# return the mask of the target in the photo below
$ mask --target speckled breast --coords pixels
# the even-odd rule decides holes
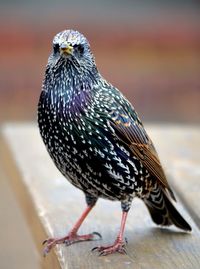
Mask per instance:
[[[41,97],[38,108],[38,122],[41,135],[50,155],[57,167],[66,178],[74,185],[85,192],[95,196],[106,198],[112,200],[123,200],[130,196],[141,195],[144,191],[145,181],[149,176],[148,171],[144,168],[139,160],[132,155],[128,148],[116,141],[111,136],[100,131],[98,127],[92,129],[92,132],[89,128],[81,133],[77,133],[75,126],[68,124],[66,119],[59,118],[50,107],[41,102],[42,98]]]

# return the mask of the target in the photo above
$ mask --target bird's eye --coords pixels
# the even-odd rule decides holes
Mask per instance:
[[[80,54],[81,56],[84,52],[84,46],[81,44],[77,44],[79,45],[74,45],[74,50]]]
[[[54,44],[53,45],[53,50],[54,54],[58,53],[59,52],[59,48],[60,48],[58,43]]]

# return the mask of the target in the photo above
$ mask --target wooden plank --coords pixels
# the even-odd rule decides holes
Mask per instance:
[[[51,255],[48,260],[44,261],[41,256],[41,238],[45,238],[47,233],[44,227],[41,222],[41,218],[38,215],[38,211],[36,208],[36,203],[32,200],[34,200],[34,196],[32,194],[30,190],[31,186],[28,187],[24,182],[24,178],[21,169],[16,164],[15,159],[12,154],[10,146],[7,142],[9,142],[2,135],[0,132],[0,162],[3,166],[3,171],[8,179],[9,179],[19,201],[22,209],[27,220],[27,222],[33,235],[33,238],[35,241],[36,246],[39,251],[40,258],[39,261],[41,268],[46,268],[51,269],[60,268],[60,266],[57,257],[53,251],[52,255]]]
[[[200,233],[196,225],[179,203],[178,208],[191,224],[193,228],[192,234],[183,233],[175,228],[165,229],[158,228],[153,224],[147,211],[144,205],[141,201],[135,199],[128,218],[125,235],[128,239],[129,243],[127,249],[129,255],[114,255],[98,258],[95,254],[90,252],[91,248],[100,244],[107,244],[113,242],[119,228],[121,213],[120,204],[103,200],[99,200],[95,209],[89,216],[81,228],[81,232],[85,233],[93,231],[97,231],[101,233],[103,237],[102,241],[80,243],[67,247],[60,245],[55,250],[61,268],[129,268],[143,269],[148,268],[187,268],[195,269],[200,268]],[[31,124],[10,124],[3,127],[3,135],[10,148],[11,152],[20,174],[16,179],[17,192],[20,192],[20,196],[29,196],[23,201],[30,200],[31,205],[26,212],[27,219],[32,216],[32,220],[38,217],[42,223],[42,227],[38,227],[34,226],[33,230],[38,229],[41,231],[44,228],[43,232],[33,232],[37,237],[36,241],[41,242],[45,237],[45,233],[50,236],[60,236],[65,235],[81,213],[85,206],[84,198],[82,193],[68,183],[57,170],[50,159],[41,140],[36,126]],[[167,151],[163,152],[165,143],[169,145],[168,140],[164,134],[167,130],[170,131],[172,127],[163,128],[149,126],[149,129],[161,155],[164,165],[167,166],[170,175],[178,173],[174,169],[170,170],[171,158]],[[53,252],[45,259],[43,264],[44,268],[59,268],[58,264],[51,266],[50,258],[55,257]],[[180,127],[177,131],[181,137],[185,132],[185,127]],[[170,142],[170,147],[176,148],[172,136]],[[199,129],[192,137],[200,134]],[[183,195],[187,199],[184,192],[180,190]],[[184,144],[184,148],[187,148],[187,144]],[[52,263],[57,261],[53,258]],[[7,155],[5,149],[3,154]],[[20,184],[24,186],[21,190]]]
[[[37,269],[41,268],[40,265],[41,255],[37,252],[28,226],[25,218],[13,191],[9,183],[9,180],[7,176],[4,172],[4,168],[0,160],[0,241],[1,239],[0,248],[0,269],[7,269],[11,268],[18,269],[26,268],[31,269]]]

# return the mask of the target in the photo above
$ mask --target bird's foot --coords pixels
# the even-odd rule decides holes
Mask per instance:
[[[43,243],[43,245],[46,245],[43,251],[43,255],[45,256],[49,253],[52,248],[58,244],[62,244],[63,243],[67,246],[68,246],[77,242],[86,241],[91,241],[100,239],[103,237],[97,232],[92,232],[94,233],[83,235],[79,235],[75,233],[68,233],[70,234],[66,236],[61,238],[50,238],[46,239]]]
[[[114,244],[109,246],[103,246],[95,247],[91,250],[93,251],[97,251],[99,252],[99,256],[104,256],[114,253],[118,252],[119,253],[123,254],[127,254],[126,250],[126,246],[127,242],[126,240],[125,242],[120,240],[121,241],[117,240],[116,240]]]

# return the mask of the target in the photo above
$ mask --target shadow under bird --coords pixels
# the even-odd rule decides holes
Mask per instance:
[[[66,30],[57,34],[53,40],[53,51],[48,60],[38,107],[38,122],[41,135],[48,151],[55,164],[62,174],[76,187],[82,190],[85,195],[87,206],[84,212],[69,233],[62,238],[50,238],[44,241],[45,246],[44,251],[44,256],[57,244],[64,243],[68,245],[81,241],[94,240],[101,236],[96,232],[84,235],[79,235],[78,230],[84,220],[100,198],[121,202],[122,216],[120,230],[114,243],[108,246],[99,246],[93,249],[99,252],[101,256],[116,252],[125,253],[125,242],[123,237],[127,215],[134,197],[139,197],[144,201],[154,222],[159,225],[165,226],[174,225],[186,231],[191,231],[191,227],[178,212],[172,203],[175,197],[168,183],[155,148],[136,112],[133,107],[121,92],[104,79],[98,71],[87,39],[78,31]]]

